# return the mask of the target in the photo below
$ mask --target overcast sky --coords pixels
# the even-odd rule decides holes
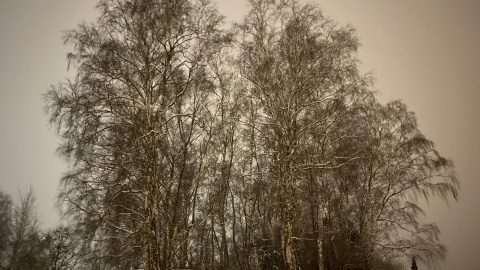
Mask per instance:
[[[379,0],[314,0],[326,14],[341,25],[351,24],[357,29],[362,45],[358,54],[363,72],[373,71],[376,81],[375,88],[380,92],[378,98],[383,102],[401,98],[412,111],[416,112],[421,129],[426,136],[435,142],[440,153],[452,159],[455,163],[462,188],[459,202],[447,204],[437,200],[431,200],[427,210],[427,220],[437,222],[442,232],[441,239],[448,249],[447,260],[440,270],[461,269],[480,270],[480,156],[480,31],[480,1],[402,0],[393,1]],[[43,112],[43,103],[41,95],[52,85],[73,75],[67,72],[66,54],[71,48],[63,45],[61,31],[70,28],[83,21],[93,21],[97,15],[94,6],[97,0],[0,0],[0,189],[14,196],[21,190],[25,190],[31,185],[36,193],[39,213],[42,218],[44,229],[58,224],[58,212],[53,208],[60,178],[67,165],[54,154],[59,140]],[[239,20],[245,12],[245,1],[235,0],[218,0],[218,6],[229,22]]]

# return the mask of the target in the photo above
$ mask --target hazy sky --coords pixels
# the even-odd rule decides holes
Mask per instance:
[[[458,203],[452,202],[448,205],[438,200],[431,200],[427,210],[427,220],[437,222],[442,232],[441,239],[448,249],[447,260],[440,270],[461,269],[480,270],[480,143],[480,68],[480,1],[402,0],[393,1],[379,0],[315,0],[327,16],[337,21],[340,25],[351,24],[356,28],[362,44],[357,57],[363,62],[361,67],[364,72],[373,71],[376,80],[375,89],[380,90],[379,99],[383,102],[401,98],[417,116],[422,132],[434,142],[441,153],[455,162],[462,189]],[[52,85],[72,75],[67,73],[66,53],[71,49],[61,41],[62,30],[71,28],[83,21],[93,21],[96,16],[94,6],[97,0],[0,0],[0,189],[14,196],[21,190],[25,190],[31,185],[36,193],[39,213],[42,217],[44,227],[52,227],[59,221],[54,205],[59,179],[67,165],[54,154],[59,140],[53,128],[49,127],[43,111],[42,94]],[[240,19],[245,12],[245,1],[235,0],[218,0],[218,6],[229,22]]]

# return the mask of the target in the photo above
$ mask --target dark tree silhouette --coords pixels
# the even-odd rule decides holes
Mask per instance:
[[[11,229],[12,207],[12,201],[10,196],[0,191],[0,268],[6,267],[10,241],[11,233]]]
[[[411,270],[418,270],[418,268],[416,262],[415,257],[412,257]]]

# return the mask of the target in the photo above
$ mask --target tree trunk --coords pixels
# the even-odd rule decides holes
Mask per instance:
[[[297,270],[298,266],[295,255],[294,251],[293,226],[293,207],[290,202],[287,204],[286,215],[286,219],[284,223],[283,234],[282,238],[283,242],[282,246],[284,254],[285,262],[287,270]]]
[[[321,211],[319,211],[317,223],[317,237],[316,241],[318,254],[318,268],[319,270],[323,270],[324,269],[323,252],[323,243],[322,245],[323,237],[323,228],[324,230],[323,223],[323,216]]]
[[[152,193],[147,193],[145,200],[145,204],[147,215],[147,220],[145,228],[144,239],[145,245],[145,249],[144,254],[145,252],[146,270],[159,270],[159,255],[157,241],[157,233],[155,213],[155,205]]]

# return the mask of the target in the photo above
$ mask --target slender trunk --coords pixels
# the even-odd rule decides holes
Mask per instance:
[[[211,268],[214,269],[215,269],[215,248],[216,234],[214,228],[214,218],[212,214],[211,219],[211,246],[212,250],[211,251],[212,255],[211,262]]]
[[[226,232],[225,220],[224,216],[224,212],[222,212],[221,215],[221,236],[222,240],[221,245],[221,250],[222,268],[226,270],[230,269],[229,268],[229,257],[227,241]]]
[[[244,267],[239,255],[238,248],[238,246],[236,242],[236,216],[235,203],[233,194],[231,194],[232,215],[232,241],[238,266],[239,267],[242,269],[244,269]]]
[[[284,224],[283,233],[284,234],[282,238],[283,242],[283,249],[286,267],[287,270],[297,270],[298,267],[294,251],[293,226],[293,208],[289,201],[287,207],[285,220]]]
[[[280,146],[280,153],[278,167],[279,165],[279,175],[282,187],[281,200],[283,203],[281,211],[282,211],[282,247],[285,264],[287,270],[297,270],[298,266],[295,255],[294,249],[293,228],[294,214],[295,206],[294,208],[295,196],[295,184],[292,169],[292,154],[290,149],[293,149],[293,142],[286,145]]]
[[[145,202],[145,206],[147,214],[147,219],[146,223],[144,236],[145,248],[144,253],[146,264],[146,270],[159,270],[159,257],[157,241],[157,233],[155,213],[153,194],[149,193],[146,194]]]
[[[323,234],[324,230],[323,223],[323,216],[321,211],[320,210],[318,214],[317,227],[317,241],[318,261],[318,268],[319,270],[323,270],[324,269],[323,252],[323,243],[322,245],[323,239]]]

